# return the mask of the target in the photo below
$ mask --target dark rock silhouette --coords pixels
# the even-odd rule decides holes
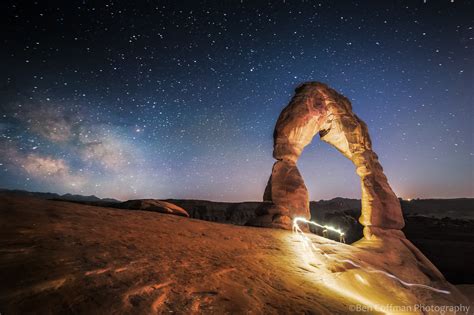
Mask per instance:
[[[33,192],[21,190],[0,189],[0,193],[7,193],[13,195],[21,196],[26,197],[31,197],[43,199],[49,199],[69,201],[80,202],[88,202],[92,203],[97,202],[104,202],[117,203],[121,201],[111,198],[100,198],[93,195],[87,196],[67,193],[62,195],[56,193],[46,192]]]

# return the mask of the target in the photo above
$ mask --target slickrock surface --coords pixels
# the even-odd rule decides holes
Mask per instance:
[[[309,236],[317,251],[308,251],[298,237],[290,231],[278,229],[263,229],[208,222],[154,212],[97,207],[65,202],[0,195],[0,313],[5,314],[31,313],[42,314],[267,314],[348,314],[357,305],[367,306],[376,312],[376,304],[409,305],[415,302],[438,305],[452,305],[465,302],[456,289],[437,275],[417,267],[420,257],[400,244],[406,241],[398,239],[385,242],[365,240],[353,246],[338,243],[316,236]],[[420,288],[410,288],[382,274],[367,272],[366,268],[375,268],[392,273],[406,281],[420,283],[451,292],[449,296]],[[360,264],[362,269],[337,260],[349,259]]]

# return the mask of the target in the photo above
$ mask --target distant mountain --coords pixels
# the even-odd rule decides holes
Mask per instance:
[[[56,193],[44,192],[31,192],[23,190],[18,190],[0,189],[0,193],[5,193],[12,194],[20,196],[24,196],[33,197],[41,199],[49,199],[70,201],[85,202],[119,202],[121,201],[111,198],[100,198],[94,195],[87,196],[71,194],[69,193],[62,195]]]

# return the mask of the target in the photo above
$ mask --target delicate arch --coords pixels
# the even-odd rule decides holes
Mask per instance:
[[[300,216],[310,218],[308,192],[296,163],[304,148],[312,141],[313,137],[319,134],[321,139],[335,147],[345,156],[352,161],[361,180],[362,204],[360,223],[366,227],[373,227],[387,229],[400,229],[405,226],[399,201],[391,188],[375,153],[372,148],[367,126],[363,121],[352,112],[352,106],[348,99],[322,83],[316,82],[308,82],[297,87],[294,96],[287,107],[283,109],[276,123],[274,134],[274,148],[273,155],[276,160],[264,194],[264,200],[269,202],[257,210],[258,217],[251,223],[255,225],[289,228],[294,217]]]

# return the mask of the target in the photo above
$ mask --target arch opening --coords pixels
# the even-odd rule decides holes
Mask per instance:
[[[316,137],[303,151],[297,163],[299,169],[309,193],[309,205],[311,220],[318,224],[333,227],[344,232],[344,240],[348,243],[352,243],[362,238],[363,227],[358,220],[361,208],[360,199],[361,193],[358,175],[355,172],[352,162],[341,154],[332,146]],[[340,241],[341,238],[339,234],[331,231],[327,231],[315,224],[308,224],[309,230],[314,234],[326,237],[333,240]]]
[[[353,199],[359,199],[361,194],[358,175],[355,173],[353,163],[338,152],[334,147],[316,138],[304,149],[297,163],[298,167],[308,189],[310,202],[321,200],[330,200],[339,197]]]

